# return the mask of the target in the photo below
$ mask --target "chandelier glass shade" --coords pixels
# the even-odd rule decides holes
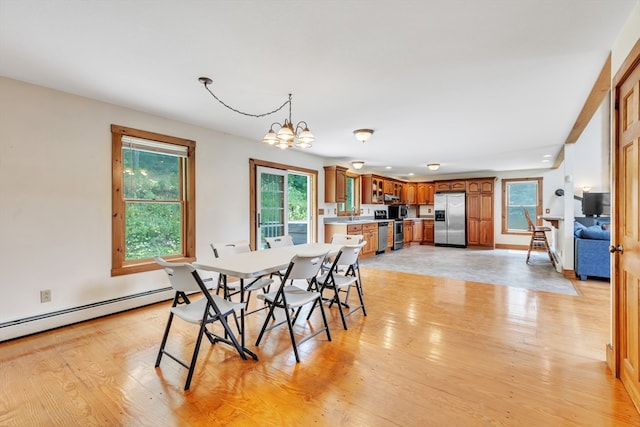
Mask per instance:
[[[294,146],[298,148],[311,148],[315,138],[309,129],[307,123],[303,121],[298,122],[294,128],[291,117],[292,101],[292,95],[288,94],[288,99],[280,106],[272,111],[260,114],[253,114],[244,112],[234,108],[225,103],[212,92],[209,86],[213,81],[207,77],[200,77],[198,80],[202,83],[207,91],[220,103],[227,108],[239,114],[259,118],[278,112],[287,105],[289,106],[289,117],[285,119],[283,123],[275,122],[271,125],[269,130],[263,139],[263,142],[282,149],[290,148]]]
[[[354,161],[351,163],[354,169],[358,170],[362,169],[365,163],[364,161]]]

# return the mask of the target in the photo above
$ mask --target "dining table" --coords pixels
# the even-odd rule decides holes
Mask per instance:
[[[249,283],[254,279],[286,269],[294,256],[310,256],[315,255],[332,257],[338,254],[343,245],[327,243],[306,243],[302,244],[265,249],[229,255],[204,261],[197,261],[192,264],[196,269],[215,272],[240,279],[240,302],[245,302],[245,295],[244,286],[245,282]],[[257,355],[245,347],[245,317],[246,307],[242,307],[240,318],[240,343],[243,348],[254,360],[258,360]]]

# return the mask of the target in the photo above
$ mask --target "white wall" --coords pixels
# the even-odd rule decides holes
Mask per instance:
[[[0,278],[5,297],[0,298],[0,341],[11,337],[7,323],[25,318],[162,288],[167,285],[165,272],[156,271],[111,278],[111,123],[196,140],[197,237],[196,255],[200,259],[211,257],[210,241],[249,238],[249,157],[319,170],[319,195],[324,194],[324,177],[321,158],[292,150],[284,151],[210,130],[5,78],[0,78],[0,264]],[[52,303],[39,303],[41,289],[52,289]],[[319,239],[323,239],[323,228],[319,227]],[[57,326],[52,319],[46,327]],[[35,332],[25,325],[24,331]]]
[[[612,49],[612,76],[615,76],[634,45],[640,38],[640,0],[638,0],[633,10],[622,29],[616,40]]]

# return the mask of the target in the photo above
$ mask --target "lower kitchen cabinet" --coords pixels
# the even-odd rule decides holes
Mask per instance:
[[[330,243],[334,234],[345,234],[354,235],[363,234],[363,224],[353,224],[336,223],[332,224],[325,224],[325,243]]]
[[[404,243],[405,247],[410,245],[413,238],[413,221],[409,220],[405,220],[404,223]]]
[[[423,238],[423,221],[421,220],[414,220],[413,223],[413,231],[412,242],[418,243],[422,242]]]
[[[429,245],[433,245],[434,243],[434,221],[432,220],[424,220],[423,223],[423,235],[422,244]]]
[[[364,257],[368,256],[375,255],[378,247],[378,224],[375,222],[362,225],[362,233],[366,242],[366,244],[362,249],[361,255]]]

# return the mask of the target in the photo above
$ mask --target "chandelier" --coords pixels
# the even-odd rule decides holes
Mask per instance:
[[[285,119],[283,123],[276,122],[272,123],[269,130],[263,139],[263,142],[277,147],[283,149],[290,148],[294,146],[298,148],[311,148],[315,138],[309,129],[306,121],[300,121],[294,126],[291,118],[292,100],[292,95],[288,94],[288,100],[272,111],[260,114],[254,114],[243,112],[230,106],[224,102],[213,93],[208,86],[212,83],[212,79],[205,77],[200,77],[198,80],[203,84],[205,89],[220,103],[227,108],[239,114],[258,118],[273,114],[281,110],[287,105],[289,106],[289,116]]]

